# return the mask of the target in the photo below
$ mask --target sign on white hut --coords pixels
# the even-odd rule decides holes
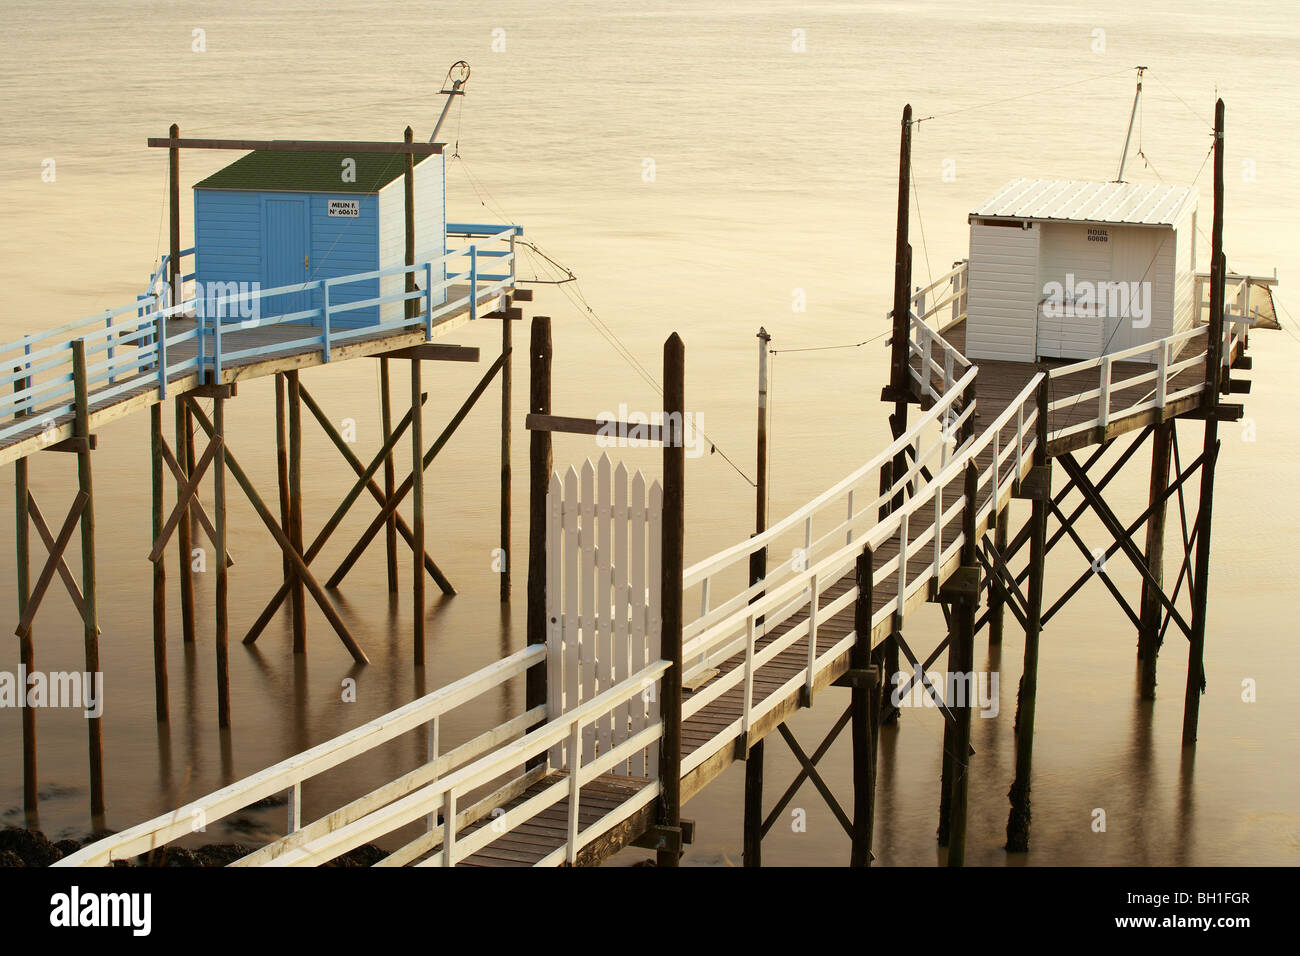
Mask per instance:
[[[971,214],[966,354],[973,359],[1033,362],[1041,358],[1091,358],[1136,346],[1191,328],[1195,313],[1194,288],[1197,193],[1186,187],[1018,179],[1009,183]]]

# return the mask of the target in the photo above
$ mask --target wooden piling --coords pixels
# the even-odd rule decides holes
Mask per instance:
[[[182,626],[182,640],[184,644],[194,644],[195,636],[192,522],[187,517],[179,522],[177,528],[177,540]],[[183,395],[175,398],[175,434],[177,463],[186,479],[192,474],[195,466],[192,444],[192,427],[187,405]]]
[[[1160,648],[1160,635],[1163,609],[1158,591],[1163,585],[1163,567],[1164,545],[1172,438],[1176,426],[1174,419],[1156,426],[1153,432],[1152,458],[1149,491],[1149,511],[1144,558],[1152,581],[1144,581],[1139,615],[1142,625],[1139,635],[1138,654],[1141,664],[1139,696],[1144,700],[1155,700],[1157,661]]]
[[[410,362],[411,419],[412,460],[414,481],[412,490],[413,620],[414,664],[421,667],[424,663],[425,623],[425,579],[423,566],[425,550],[425,498],[424,469],[420,466],[423,451],[421,361],[413,358]]]
[[[967,823],[967,808],[970,771],[971,723],[976,682],[974,671],[974,621],[978,598],[977,593],[959,595],[953,602],[949,672],[957,673],[957,680],[966,691],[959,701],[946,701],[955,716],[952,738],[952,792],[950,808],[948,867],[964,866]],[[978,575],[976,525],[978,470],[975,462],[969,462],[965,470],[965,508],[963,516],[963,532],[962,561],[963,571],[972,575]],[[958,686],[957,682],[949,680],[946,690]],[[996,479],[991,492],[996,493]]]
[[[761,739],[749,746],[745,758],[745,772],[742,861],[744,867],[761,867],[762,809],[764,766],[763,758],[764,746]],[[757,453],[756,472],[755,535],[766,531],[768,480],[768,371],[770,334],[761,326],[756,336],[759,340],[759,380],[757,418]],[[754,585],[765,579],[767,551],[765,546],[750,554],[750,586]],[[760,595],[755,595],[750,602],[757,601]]]
[[[27,457],[19,457],[15,463],[15,525],[17,608],[20,621],[25,614],[31,590],[30,563],[29,475]],[[38,776],[36,730],[36,708],[24,707],[22,713],[23,781],[24,809],[29,825],[34,825],[38,808]],[[19,637],[20,666],[24,674],[31,674],[35,670],[33,634],[29,631]],[[30,387],[31,379],[25,377],[15,379],[14,389],[16,393]],[[29,415],[30,411],[20,410],[15,415]],[[25,695],[28,688],[20,686],[18,692]],[[15,368],[15,373],[20,373],[23,369]]]
[[[1051,489],[1050,463],[1047,456],[1049,379],[1043,378],[1037,393],[1037,417],[1034,467],[1044,469],[1044,477],[1038,484],[1031,506],[1028,567],[1029,571],[1026,614],[1027,618],[1023,670],[1019,688],[1015,725],[1016,757],[1015,779],[1009,792],[1010,808],[1008,821],[1006,851],[1027,853],[1031,818],[1030,793],[1038,663],[1046,551],[1046,529]]]
[[[878,724],[879,704],[870,688],[862,685],[862,678],[870,667],[871,649],[873,590],[873,551],[867,545],[857,558],[855,572],[857,595],[854,608],[855,640],[850,653],[850,669],[856,674],[851,691],[851,730],[854,790],[853,805],[853,834],[850,861],[852,867],[865,867],[870,865],[874,818],[875,764],[875,735]]]
[[[220,443],[213,463],[214,519],[216,535],[214,560],[216,567],[215,612],[215,637],[219,728],[230,728],[230,698],[228,656],[228,590],[227,545],[227,516],[225,478],[226,471],[224,398],[219,395],[213,398],[213,440]]]
[[[750,868],[761,867],[761,850],[763,815],[762,806],[764,742],[759,740],[749,746],[745,761],[742,860],[743,867]]]
[[[1197,529],[1196,569],[1192,592],[1192,616],[1184,710],[1182,741],[1184,746],[1194,745],[1197,734],[1200,697],[1204,684],[1204,661],[1214,481],[1218,447],[1217,433],[1221,356],[1225,302],[1226,261],[1223,253],[1224,151],[1224,103],[1220,98],[1216,104],[1211,288],[1208,330],[1203,458],[1201,469]]]
[[[168,683],[166,660],[166,589],[164,560],[153,561],[153,638],[156,718],[160,721],[167,721],[169,714]],[[164,486],[163,465],[162,404],[154,404],[150,409],[151,443],[152,539],[157,540],[162,533],[164,504],[163,499]],[[180,525],[188,525],[187,521],[182,518]]]
[[[92,475],[86,352],[84,339],[71,342],[74,390],[74,419],[73,436],[82,440],[77,453],[79,490],[87,499],[80,518],[82,567],[83,622],[85,669],[93,681],[101,673],[98,640],[94,505]],[[102,749],[102,716],[87,717],[90,776],[91,817],[101,817],[105,810]]]
[[[391,594],[398,591],[396,513],[389,515],[385,523],[385,541],[388,583],[388,589]],[[389,359],[380,357],[381,424],[383,441],[387,444],[392,432]],[[384,489],[387,502],[392,502],[396,486],[394,461],[390,453],[384,463]]]
[[[291,521],[287,435],[286,383],[284,373],[275,373],[277,485],[280,511],[280,520],[282,528],[289,529]],[[282,579],[286,588],[291,588],[293,581],[293,570],[287,555],[282,555]],[[301,382],[298,392],[301,396]]]
[[[1005,611],[1005,598],[997,588],[990,586],[988,590],[988,613],[989,643],[990,647],[1001,645],[1003,639]],[[999,555],[1006,555],[1008,539],[1008,527],[1010,518],[1008,505],[997,515],[994,544]]]
[[[299,374],[297,370],[287,372],[289,521],[286,531],[292,548],[299,554],[303,554],[302,479],[302,440],[301,399],[299,391]],[[304,585],[300,577],[294,572],[290,593],[292,613],[293,653],[298,654],[306,652],[306,610]]]
[[[501,552],[500,599],[502,603],[508,603],[511,589],[511,538],[512,484],[511,461],[512,372],[512,320],[507,316],[502,317],[502,354],[504,361],[501,371],[501,409],[500,522],[499,548]]]
[[[547,492],[552,468],[552,436],[550,430],[534,429],[529,432],[530,449],[528,566],[527,573],[526,641],[529,646],[546,645]],[[530,375],[528,410],[530,414],[549,415],[551,411],[551,372],[552,350],[550,317],[536,316],[532,319],[529,358]],[[545,663],[539,663],[526,671],[525,710],[545,705],[547,700]],[[530,760],[529,769],[546,761],[543,753]]]
[[[675,331],[664,344],[664,416],[661,575],[661,658],[671,663],[662,680],[661,710],[664,726],[659,767],[661,790],[659,805],[659,825],[680,830],[680,781],[682,738],[682,668],[684,537],[684,483],[686,432],[684,388],[685,365],[684,344]],[[678,866],[680,857],[677,847],[657,851],[658,866]]]

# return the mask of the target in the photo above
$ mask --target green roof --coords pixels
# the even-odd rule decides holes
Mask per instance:
[[[196,184],[194,188],[355,193],[375,193],[404,174],[404,153],[349,153],[269,150],[258,150],[252,152]],[[351,175],[345,181],[343,162],[348,159],[355,161],[355,181]],[[428,157],[417,154],[413,159],[417,165]]]

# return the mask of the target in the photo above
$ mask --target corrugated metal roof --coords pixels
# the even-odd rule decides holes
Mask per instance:
[[[1027,179],[1012,180],[971,214],[971,218],[999,218],[1048,221],[1079,221],[1160,226],[1175,224],[1197,200],[1197,193],[1191,188],[1165,185],[1156,186],[1114,182],[1109,183]]]
[[[347,153],[265,150],[258,150],[250,153],[196,184],[195,188],[355,193],[374,193],[402,175],[405,167],[404,155],[399,153]],[[355,181],[344,181],[344,159],[355,160]],[[414,159],[417,165],[429,157],[417,155]]]

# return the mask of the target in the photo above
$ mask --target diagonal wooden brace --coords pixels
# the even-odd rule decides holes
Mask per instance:
[[[178,493],[182,490],[188,479],[164,439],[161,443],[161,454],[164,461],[176,480]],[[190,503],[191,512],[195,515],[214,547],[216,539],[216,531],[201,502],[196,495]],[[227,567],[234,567],[235,561],[227,549]]]
[[[223,444],[222,436],[213,436],[189,479],[182,488],[178,489],[177,502],[171,514],[164,525],[149,556],[150,561],[156,563],[163,558],[167,542],[181,519],[188,511],[191,499],[196,495],[204,472],[208,468]]]
[[[834,794],[818,772],[814,761],[807,756],[785,723],[780,723],[777,728],[803,769],[804,774],[810,779],[849,837],[853,836],[853,823],[840,805]]]
[[[324,591],[311,574],[303,558],[295,549],[284,531],[271,513],[245,473],[228,449],[223,449],[225,462],[231,473],[279,546],[294,568],[351,655],[358,663],[369,663],[368,658],[356,642]],[[199,405],[186,395],[189,407],[196,421],[211,438],[214,434],[214,427]]]
[[[60,554],[58,565],[58,572],[68,592],[79,615],[84,618],[85,612],[83,595],[77,582],[67,565],[66,559]],[[50,531],[34,499],[29,490],[28,495],[28,511],[31,521],[49,553],[53,553],[56,545],[56,538]]]
[[[366,469],[352,452],[319,406],[303,386],[299,385],[299,392],[301,399],[357,475],[361,476]],[[423,561],[426,571],[445,595],[453,595],[457,591],[426,551]],[[412,549],[415,545],[414,533],[400,513],[392,512],[395,528]],[[384,492],[374,480],[368,480],[364,486],[382,507],[387,503]]]
[[[1123,528],[1114,512],[1081,470],[1071,454],[1067,453],[1060,460],[1067,473],[1075,477],[1083,495],[1114,539],[1114,544],[1106,553],[1110,555],[1116,545],[1129,558],[1143,579],[1186,635],[1190,638],[1191,628],[1167,596],[1148,568],[1145,560],[1131,540],[1131,535],[1145,522],[1152,510],[1150,506],[1131,531]],[[1162,500],[1168,498],[1167,490]]]
[[[371,523],[344,560],[326,582],[327,588],[337,588],[373,538],[384,525],[414,484],[414,469],[395,492],[392,500],[386,503],[380,513]],[[435,442],[424,455],[419,466],[426,469],[441,450],[484,392],[509,356],[509,352],[504,352],[490,367]]]
[[[765,836],[781,815],[802,784],[809,776],[807,769],[801,768],[794,780],[775,804],[763,822],[760,831],[760,836]],[[852,715],[851,705],[843,713],[814,752],[810,760],[813,765],[819,762],[842,731],[848,725]]]
[[[399,441],[411,423],[413,412],[408,412],[357,480],[308,548],[303,559],[308,565],[316,558],[330,537],[337,528],[354,502]],[[287,598],[291,587],[291,581],[286,581],[280,587],[251,627],[242,642],[247,645],[254,643]],[[304,391],[299,384],[299,396],[303,397]]]
[[[41,602],[63,558],[63,554],[90,499],[89,495],[84,491],[79,491],[74,501],[38,579],[29,597],[26,607],[15,632],[21,638],[26,639],[30,637],[32,624]]]

